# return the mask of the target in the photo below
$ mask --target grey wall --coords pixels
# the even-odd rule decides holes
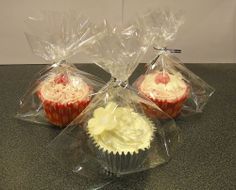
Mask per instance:
[[[149,8],[163,8],[167,7],[173,9],[181,9],[185,12],[186,18],[186,22],[179,32],[176,39],[169,47],[181,48],[184,52],[180,56],[184,62],[197,63],[236,63],[236,0],[161,0],[125,0],[124,18],[126,21],[135,18],[137,14],[147,10]],[[24,37],[24,19],[29,16],[36,16],[40,10],[63,10],[74,9],[90,16],[93,21],[98,22],[105,17],[110,21],[114,23],[121,23],[122,17],[122,0],[33,0],[0,0],[0,64],[37,64],[45,62],[32,54]],[[72,59],[72,61],[81,62],[88,62],[89,60],[85,55],[78,55]],[[149,60],[145,57],[144,61]]]

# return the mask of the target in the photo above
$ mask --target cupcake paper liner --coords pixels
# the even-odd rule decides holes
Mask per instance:
[[[188,98],[189,96],[189,88],[187,88],[185,94],[180,98],[173,101],[163,100],[154,99],[150,97],[149,98],[146,94],[146,98],[147,97],[157,105],[163,112],[162,112],[158,110],[154,110],[151,108],[147,106],[144,108],[146,108],[145,111],[150,114],[154,114],[159,118],[163,119],[167,119],[170,118],[166,115],[167,113],[170,117],[175,118],[179,116],[182,110],[183,105]],[[165,112],[166,114],[162,113]]]
[[[64,127],[74,120],[86,107],[89,103],[90,102],[90,98],[89,98],[82,100],[77,101],[72,103],[67,103],[63,104],[44,99],[39,90],[37,94],[42,103],[45,115],[49,121],[51,123],[56,126],[63,128]]]
[[[128,152],[127,154],[126,154],[122,152],[121,154],[117,152],[117,153],[110,152],[106,151],[101,148],[91,139],[93,137],[90,137],[89,142],[89,146],[91,149],[95,154],[98,160],[105,171],[111,175],[117,176],[134,172],[142,168],[142,165],[147,157],[149,150],[150,149],[139,150],[138,153],[133,152],[133,153]]]

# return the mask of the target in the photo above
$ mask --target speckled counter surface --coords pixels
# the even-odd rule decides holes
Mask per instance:
[[[160,167],[136,174],[124,177],[106,186],[104,189],[111,189],[115,190],[120,189],[158,189],[162,190],[173,189],[199,190],[210,189],[214,190],[231,189],[236,189],[236,65],[232,64],[200,64],[196,65],[187,65],[190,69],[216,88],[216,92],[210,100],[203,114],[183,119],[176,121],[182,130],[184,139],[184,144],[172,160],[167,164]],[[61,190],[88,189],[90,182],[84,178],[67,171],[56,162],[45,150],[46,146],[60,131],[54,128],[39,125],[16,120],[13,116],[16,112],[19,99],[25,91],[34,74],[44,67],[43,65],[23,65],[19,66],[0,66],[0,171],[0,190],[31,190],[50,189]],[[94,65],[82,65],[78,66],[83,70],[88,70],[108,80],[110,76]],[[142,70],[140,66],[135,74]]]

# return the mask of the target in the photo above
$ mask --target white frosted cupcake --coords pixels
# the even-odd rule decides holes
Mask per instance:
[[[51,123],[57,126],[62,127],[66,126],[68,124],[83,111],[90,101],[91,88],[80,78],[75,76],[71,76],[64,74],[58,75],[53,75],[42,81],[40,85],[37,93],[42,103],[46,117]]]
[[[137,87],[140,93],[152,100],[157,105],[166,113],[170,116],[174,118],[178,116],[180,113],[182,109],[182,107],[184,103],[187,99],[189,95],[189,87],[185,81],[183,79],[182,75],[179,73],[172,74],[167,72],[160,71],[157,71],[150,73],[143,76],[138,80]],[[157,112],[157,116],[165,118],[165,115]]]
[[[92,143],[92,147],[95,151],[98,158],[102,164],[105,169],[114,174],[129,173],[138,169],[142,163],[145,159],[146,154],[150,147],[153,139],[154,131],[153,124],[146,117],[141,115],[137,113],[132,109],[127,107],[119,107],[115,102],[109,102],[105,108],[101,107],[96,109],[93,114],[93,118],[88,121],[87,131],[91,139]]]

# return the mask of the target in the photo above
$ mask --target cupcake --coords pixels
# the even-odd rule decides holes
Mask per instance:
[[[170,116],[174,118],[175,118],[179,115],[186,100],[188,99],[190,91],[189,87],[183,79],[182,75],[179,73],[172,74],[167,72],[159,71],[155,71],[155,72],[147,74],[143,76],[141,76],[137,83],[137,86],[139,93],[145,96],[150,99],[166,113]],[[150,108],[146,107],[145,108],[149,114],[155,115],[160,118],[165,119],[169,117],[160,111],[155,111]]]
[[[85,108],[89,104],[90,100],[91,88],[80,78],[72,75],[70,76],[66,74],[62,74],[58,75],[53,75],[42,81],[37,92],[37,94],[42,103],[45,115],[49,122],[59,127],[64,127],[68,124],[80,114]]]
[[[142,166],[143,161],[144,162],[151,145],[153,139],[154,133],[154,128],[152,122],[145,117],[135,112],[132,108],[126,107],[119,107],[115,102],[109,102],[105,108],[101,107],[97,108],[94,112],[92,118],[88,121],[87,130],[90,140],[90,148],[94,151],[97,158],[105,170],[113,174],[118,175],[128,173],[139,170]]]

